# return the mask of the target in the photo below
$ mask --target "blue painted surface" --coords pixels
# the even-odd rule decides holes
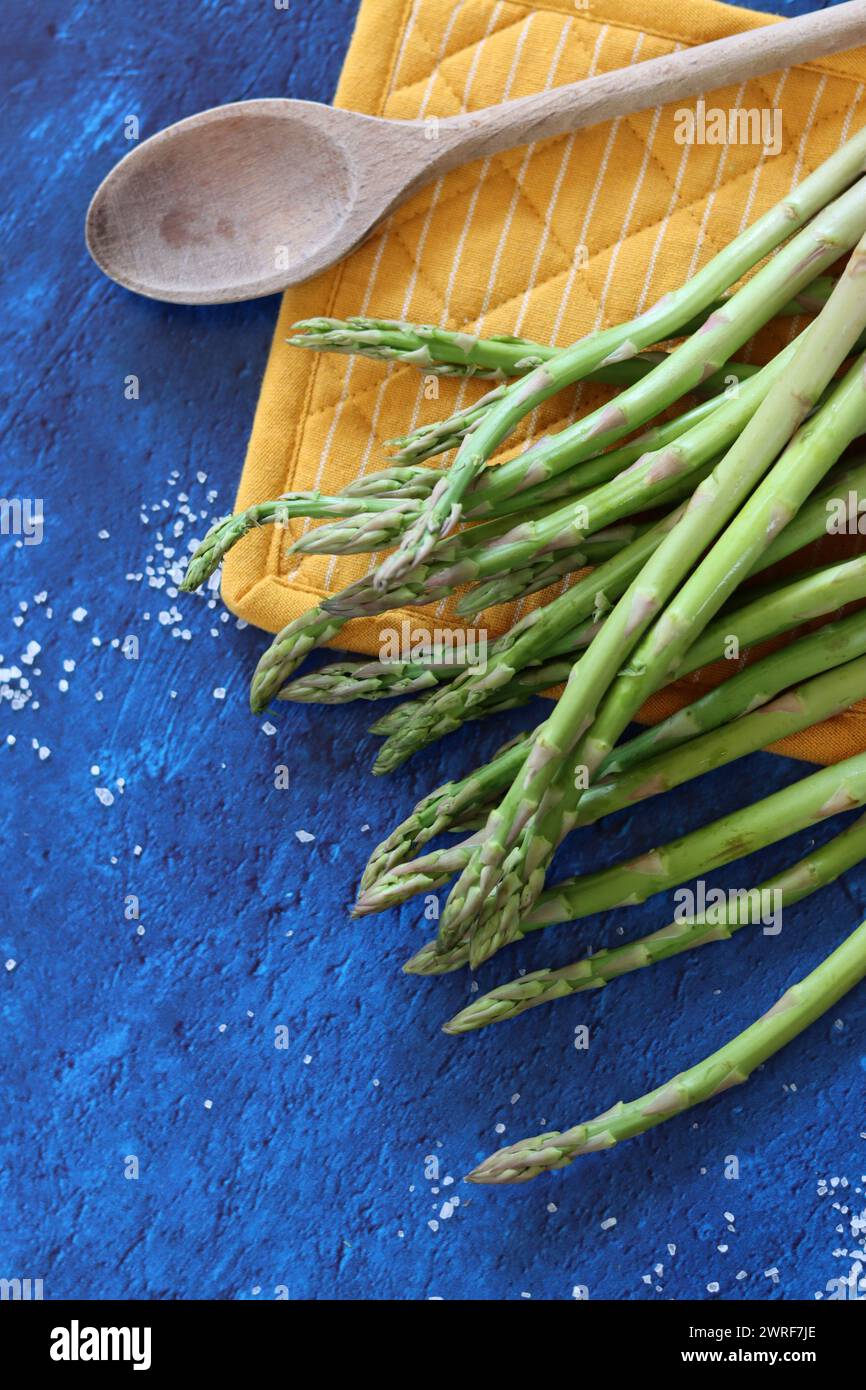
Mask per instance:
[[[789,914],[780,940],[752,934],[467,1039],[446,1039],[438,1027],[467,997],[462,974],[423,984],[400,974],[402,960],[429,932],[416,908],[354,924],[345,912],[367,851],[427,788],[475,762],[539,709],[435,747],[390,781],[370,778],[369,708],[281,710],[270,737],[245,709],[246,680],[263,639],[197,598],[173,598],[148,579],[232,499],[275,313],[275,301],[206,310],[164,307],[124,294],[93,271],[80,235],[89,192],[124,149],[123,118],[137,114],[144,135],[197,108],[258,94],[330,98],[355,12],[354,0],[275,10],[263,0],[136,6],[43,2],[3,8],[6,211],[3,495],[44,497],[46,534],[38,547],[4,537],[3,662],[30,681],[24,708],[1,702],[3,905],[0,952],[3,1048],[0,1276],[44,1278],[46,1297],[272,1298],[281,1285],[295,1298],[568,1298],[582,1284],[593,1298],[809,1298],[851,1267],[851,1214],[866,1206],[866,990],[859,990],[755,1077],[749,1086],[614,1152],[516,1190],[468,1189],[459,1177],[489,1150],[546,1126],[565,1126],[663,1079],[748,1022],[863,917],[866,882],[862,870]],[[592,865],[686,828],[794,779],[803,766],[763,755],[578,839],[562,866]],[[486,969],[481,984],[659,924],[665,910],[651,904],[533,942]],[[807,849],[804,836],[717,881],[751,882]],[[289,765],[291,790],[273,788],[274,765]],[[137,661],[113,644],[131,635],[141,646]],[[819,1181],[836,1177],[853,1186],[819,1195]],[[574,1049],[577,1025],[591,1028],[589,1051]],[[140,378],[140,399],[123,398],[128,375]],[[140,921],[125,917],[127,894],[140,899]],[[739,1158],[739,1180],[724,1177],[727,1156]]]

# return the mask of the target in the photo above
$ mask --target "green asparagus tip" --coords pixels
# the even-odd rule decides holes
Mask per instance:
[[[445,1022],[442,1026],[442,1031],[451,1036],[461,1036],[478,1029],[483,1025],[472,1003],[464,1009]]]
[[[191,593],[197,591],[210,577],[216,566],[199,557],[199,553],[197,552],[191,557],[186,571],[178,587],[181,592]]]
[[[263,699],[253,686],[250,691],[249,702],[251,713],[258,715],[264,713],[267,709],[270,703],[269,697]]]
[[[303,338],[311,334],[330,331],[334,326],[336,321],[321,317],[296,321],[291,327],[290,331],[293,337],[299,337]],[[287,341],[292,342],[292,336]]]

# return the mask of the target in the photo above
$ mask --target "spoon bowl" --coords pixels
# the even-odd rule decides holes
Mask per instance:
[[[362,163],[351,157],[352,147],[362,147],[359,126],[381,123],[352,112],[289,99],[264,99],[217,107],[183,120],[137,146],[109,173],[92,198],[86,221],[86,245],[99,267],[128,290],[165,301],[193,304],[236,301],[272,293],[308,277],[347,254],[371,229],[377,219],[376,207],[367,214]]]

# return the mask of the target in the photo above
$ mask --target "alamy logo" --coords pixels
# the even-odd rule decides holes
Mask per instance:
[[[675,125],[674,140],[679,145],[753,145],[761,147],[765,156],[777,156],[782,150],[782,131],[781,110],[776,108],[726,108],[708,107],[701,98],[694,108],[680,108],[674,112]]]
[[[33,1280],[16,1278],[10,1279],[0,1278],[0,1301],[12,1300],[16,1301],[43,1300],[43,1279],[37,1279]]]
[[[674,895],[675,906],[674,917],[677,922],[705,924],[710,927],[719,927],[762,923],[764,935],[775,936],[782,931],[783,894],[779,888],[730,889],[708,888],[704,880],[696,880],[695,889],[683,888],[677,889]]]
[[[117,1361],[132,1362],[134,1370],[148,1370],[151,1365],[151,1327],[101,1327],[87,1326],[81,1327],[77,1319],[73,1319],[69,1327],[55,1327],[51,1333],[50,1358],[56,1361]]]
[[[446,665],[466,665],[482,671],[486,668],[487,648],[487,633],[485,629],[468,628],[459,630],[435,628],[431,631],[413,626],[409,620],[404,620],[399,627],[385,627],[380,630],[379,661],[399,663],[424,662]]]
[[[25,545],[40,544],[43,538],[44,516],[42,498],[0,498],[0,534],[21,536]]]

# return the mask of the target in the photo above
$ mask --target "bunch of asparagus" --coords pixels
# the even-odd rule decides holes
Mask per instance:
[[[473,404],[399,439],[392,463],[332,496],[294,492],[217,522],[191,558],[183,588],[198,588],[249,529],[306,517],[325,523],[293,540],[294,553],[371,554],[370,572],[281,630],[259,662],[250,687],[254,712],[276,700],[327,703],[409,696],[372,725],[385,738],[373,770],[383,774],[471,719],[488,718],[564,681],[565,690],[536,729],[509,742],[483,767],[428,794],[373,853],[362,878],[356,914],[378,912],[454,881],[434,938],[406,963],[411,975],[478,967],[526,934],[663,892],[804,828],[866,805],[866,753],[847,759],[689,835],[588,875],[546,886],[551,859],[568,834],[846,710],[866,696],[866,612],[859,606],[866,598],[866,557],[844,558],[807,570],[764,573],[825,534],[832,499],[866,497],[866,460],[842,458],[866,425],[866,136],[864,130],[673,293],[631,321],[596,332],[563,349],[505,336],[491,338],[380,319],[307,320],[289,341],[306,350],[358,353],[444,375],[493,378],[498,384]],[[636,1134],[742,1080],[866,975],[866,923],[759,1021],[710,1057],[648,1094],[567,1131],[537,1136],[492,1155],[469,1176],[476,1182],[518,1182]],[[451,1035],[478,1029],[709,942],[727,939],[754,920],[768,888],[794,904],[866,857],[865,815],[803,860],[718,913],[684,920],[556,970],[539,969],[479,996],[444,1027]],[[309,650],[335,640],[348,619],[460,595],[456,611],[465,615],[546,589],[566,576],[570,581],[493,643],[483,667],[435,653],[405,660],[345,660],[292,679]],[[552,394],[590,379],[616,391],[608,402],[494,467],[493,453]],[[645,700],[670,682],[732,653],[760,648],[731,678],[653,728],[621,741]],[[766,366],[735,360],[759,329],[780,315],[801,330]],[[809,626],[779,649],[760,644]],[[427,847],[445,831],[464,835],[443,847]],[[454,449],[451,465],[429,464]],[[837,278],[825,273],[847,254]]]

